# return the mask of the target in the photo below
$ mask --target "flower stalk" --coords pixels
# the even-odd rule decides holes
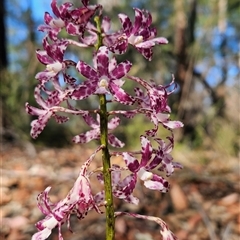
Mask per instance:
[[[100,140],[102,147],[103,145],[102,153],[103,175],[104,182],[105,196],[106,221],[106,240],[112,240],[114,239],[115,231],[115,225],[114,208],[113,201],[112,186],[111,173],[110,169],[111,167],[109,150],[108,149],[108,120],[107,105],[106,96],[102,94],[100,96],[99,94],[100,110],[99,114],[100,116],[100,136],[101,134]]]
[[[110,170],[111,167],[109,150],[108,147],[108,117],[107,106],[106,95],[104,94],[100,94],[99,97],[100,109],[99,113],[100,117],[100,140],[102,147],[103,145],[102,154],[103,176],[104,181],[105,199],[106,221],[106,240],[112,240],[114,239],[115,231],[115,222],[114,209],[112,189],[111,171]],[[96,24],[98,40],[95,46],[96,50],[98,50],[102,45],[102,37],[100,17],[95,15],[94,20]]]
[[[97,43],[95,45],[95,49],[98,50],[102,45],[103,38],[102,36],[101,23],[100,18],[99,16],[95,16],[94,19],[95,24],[96,22],[97,36]]]

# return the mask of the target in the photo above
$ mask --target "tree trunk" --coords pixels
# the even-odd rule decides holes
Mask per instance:
[[[174,50],[177,62],[176,65],[176,69],[175,78],[179,85],[180,89],[177,99],[179,103],[177,111],[178,113],[178,118],[183,121],[185,126],[182,131],[183,131],[182,136],[190,135],[190,138],[194,138],[194,132],[195,126],[194,122],[193,117],[196,112],[196,106],[191,105],[190,98],[190,94],[194,86],[193,77],[194,58],[189,52],[190,47],[193,45],[195,38],[194,34],[196,19],[196,11],[197,5],[196,0],[192,0],[190,4],[189,16],[186,16],[186,12],[184,4],[185,0],[175,0],[174,4],[176,15],[176,24],[174,44]]]
[[[5,19],[5,2],[6,1],[2,0],[0,2],[0,30],[1,36],[0,53],[0,71],[1,71],[7,67],[8,63],[7,59],[6,42],[6,36]]]

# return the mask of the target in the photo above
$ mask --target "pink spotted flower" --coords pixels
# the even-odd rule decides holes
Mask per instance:
[[[45,12],[44,19],[46,25],[40,25],[38,28],[39,31],[47,32],[49,37],[53,40],[55,41],[57,40],[57,36],[61,29],[65,27],[65,17],[72,6],[72,3],[66,3],[62,4],[59,8],[57,5],[57,0],[52,0],[51,5],[52,10],[55,15],[55,17],[53,17],[47,12]]]
[[[155,150],[155,156],[154,158],[149,165],[152,169],[156,169],[155,168],[160,171],[166,172],[166,176],[170,176],[174,171],[174,169],[179,168],[177,169],[182,169],[182,165],[181,164],[177,162],[173,162],[173,157],[171,156],[171,152],[173,148],[174,144],[174,138],[172,133],[172,136],[167,137],[167,138],[169,141],[170,142],[166,143],[167,142],[159,138],[155,138],[154,140],[158,143],[158,149]]]
[[[134,103],[133,98],[129,95],[121,88],[124,83],[122,79],[129,71],[132,64],[127,60],[118,64],[117,63],[115,58],[110,58],[109,54],[109,50],[105,46],[101,46],[94,57],[93,61],[95,66],[93,67],[82,61],[78,61],[77,68],[80,73],[88,79],[82,83],[78,88],[76,88],[71,96],[75,100],[80,100],[89,96],[93,94],[112,94],[113,99],[121,103],[130,105]]]
[[[112,191],[115,198],[121,199],[129,203],[137,205],[139,203],[139,199],[133,196],[133,191],[135,188],[137,179],[132,175],[134,174],[129,175],[122,179],[122,174],[120,173],[126,169],[123,169],[119,166],[115,164],[113,164],[111,168],[112,184]],[[103,175],[102,173],[101,173],[96,176],[101,184],[104,184]],[[102,198],[104,198],[104,190],[102,193]]]
[[[46,32],[51,40],[56,41],[58,33],[64,28],[66,28],[66,30],[69,34],[82,36],[85,29],[85,27],[89,20],[95,13],[97,9],[101,9],[101,5],[97,4],[98,5],[88,5],[90,0],[82,0],[83,6],[78,8],[72,9],[73,4],[68,2],[63,4],[58,7],[57,4],[57,0],[52,0],[51,5],[52,11],[56,17],[52,17],[47,11],[44,16],[44,20],[46,25],[40,25],[38,30]]]
[[[29,103],[26,103],[25,106],[27,113],[33,116],[37,116],[38,118],[32,121],[31,124],[31,130],[30,134],[34,139],[38,137],[38,135],[42,132],[50,118],[53,117],[55,118],[56,122],[61,123],[67,122],[69,118],[65,116],[61,116],[57,113],[59,112],[63,112],[70,113],[76,115],[80,115],[85,114],[85,111],[81,110],[79,110],[67,109],[59,105],[63,102],[68,99],[68,97],[72,90],[67,89],[63,90],[61,88],[59,84],[58,82],[57,84],[57,79],[54,79],[53,84],[55,86],[55,90],[51,91],[49,91],[41,86],[42,85],[38,85],[35,89],[34,96],[39,106],[39,108],[31,106],[30,105]],[[41,90],[45,90],[45,95],[47,95],[48,96],[44,98]]]
[[[59,116],[55,113],[59,111],[59,105],[67,96],[67,92],[63,93],[59,93],[61,92],[55,90],[55,91],[51,92],[47,99],[44,99],[41,94],[41,88],[39,84],[35,89],[34,95],[37,102],[40,106],[40,108],[37,108],[29,105],[29,102],[25,105],[27,113],[34,116],[38,116],[38,119],[32,121],[31,124],[31,131],[30,133],[33,138],[37,138],[40,133],[42,132],[50,118],[54,116],[56,121],[60,123],[67,121],[68,119],[67,117],[63,117]]]
[[[87,214],[90,210],[95,209],[98,213],[102,213],[97,205],[101,203],[96,202],[94,197],[92,193],[88,174],[87,169],[96,154],[101,148],[100,146],[88,159],[82,167],[80,171],[79,175],[73,187],[69,192],[65,198],[61,200],[57,203],[50,202],[49,195],[50,187],[47,187],[43,192],[39,194],[38,199],[38,204],[39,208],[46,217],[38,222],[36,226],[39,231],[32,236],[32,240],[44,240],[48,238],[55,227],[58,227],[59,231],[59,239],[63,239],[61,232],[61,224],[67,223],[70,228],[70,218],[71,214],[76,214],[79,219],[83,219]]]
[[[86,143],[92,140],[96,139],[100,139],[100,120],[98,115],[97,119],[98,120],[96,120],[88,114],[84,114],[83,117],[84,120],[92,129],[88,131],[85,133],[80,134],[74,137],[73,140],[74,143]],[[124,143],[122,142],[116,137],[111,133],[108,133],[108,140],[110,145],[114,147],[118,147],[120,148],[124,146]],[[119,125],[120,121],[121,120],[117,117],[113,117],[108,123],[108,130],[110,130],[110,131],[114,129]]]
[[[86,26],[85,31],[86,29],[84,36],[80,37],[79,38],[80,42],[89,46],[93,46],[97,43],[99,31],[95,25],[89,21]],[[111,25],[110,22],[110,18],[106,16],[105,15],[102,19],[101,24],[101,36],[103,39],[103,45],[106,46],[107,46],[113,43],[113,40],[110,40],[113,38],[114,34],[109,34]]]
[[[157,44],[167,44],[168,42],[166,38],[160,37],[156,37],[157,32],[155,28],[151,27],[152,22],[152,18],[150,13],[145,10],[141,10],[137,8],[134,8],[135,12],[135,20],[133,24],[128,16],[124,14],[120,14],[118,15],[122,25],[122,31],[119,35],[117,41],[111,46],[108,48],[115,53],[120,54],[125,53],[129,44],[135,47],[146,59],[151,60],[153,53],[153,47]]]
[[[155,136],[157,132],[159,124],[161,124],[166,128],[171,130],[178,128],[183,127],[183,122],[170,120],[170,115],[171,109],[168,105],[167,101],[170,94],[174,92],[176,85],[173,78],[172,82],[166,86],[158,85],[152,81],[150,83],[138,77],[128,76],[128,78],[138,83],[145,88],[145,92],[140,88],[134,88],[136,94],[135,99],[136,97],[136,102],[139,106],[138,111],[144,113],[154,124],[155,128],[147,131],[147,136]],[[170,87],[174,88],[170,91],[168,91],[168,88],[172,88]]]
[[[42,85],[43,85],[52,78],[59,75],[60,72],[66,73],[66,70],[67,66],[71,63],[68,61],[64,61],[64,54],[67,47],[69,43],[67,40],[60,40],[51,44],[50,45],[46,36],[43,40],[43,44],[44,50],[37,50],[36,54],[39,61],[45,65],[46,65],[46,69],[44,71],[40,72],[36,75],[36,79],[38,79]]]
[[[150,142],[146,137],[142,136],[141,137],[141,147],[142,145],[141,154],[141,159],[140,161],[132,155],[127,152],[123,152],[122,155],[125,162],[129,170],[133,173],[134,173],[133,178],[135,178],[139,177],[144,183],[145,187],[146,187],[153,190],[158,190],[162,192],[167,192],[169,188],[169,183],[162,177],[156,174],[151,172],[156,166],[155,161],[154,163],[154,158],[152,159],[153,149]],[[160,164],[161,160],[162,159],[158,159],[159,161],[157,165]],[[154,164],[152,164],[152,160],[153,161]]]

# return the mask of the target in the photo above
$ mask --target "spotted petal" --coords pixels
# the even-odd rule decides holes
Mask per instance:
[[[163,178],[162,177],[155,174],[153,174],[153,176],[151,180],[148,180],[144,181],[144,185],[145,187],[153,190],[157,190],[163,192],[167,192],[169,189],[169,183]]]
[[[138,160],[134,157],[128,153],[127,152],[123,152],[122,155],[125,162],[128,168],[131,172],[137,172],[139,169],[140,165]]]
[[[141,144],[142,148],[141,150],[142,156],[140,164],[141,167],[145,167],[150,160],[152,155],[152,150],[153,150],[149,140],[146,137],[142,136],[141,137]]]

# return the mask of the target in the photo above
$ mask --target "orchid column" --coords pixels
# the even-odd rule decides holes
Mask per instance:
[[[47,239],[55,227],[59,227],[59,239],[63,239],[61,232],[61,225],[65,222],[69,223],[70,216],[75,213],[79,219],[84,218],[90,210],[94,209],[99,213],[103,212],[99,209],[105,206],[106,218],[106,240],[114,240],[114,227],[115,217],[125,215],[157,222],[161,227],[160,232],[164,239],[177,239],[160,218],[152,216],[145,216],[135,213],[115,212],[113,204],[113,197],[121,199],[129,203],[138,204],[139,199],[132,195],[139,178],[147,188],[167,193],[169,186],[168,182],[162,175],[170,176],[176,168],[181,168],[180,164],[174,162],[170,154],[174,145],[174,136],[172,130],[183,126],[182,122],[169,120],[171,110],[167,103],[167,98],[174,90],[176,86],[173,76],[171,84],[164,86],[155,84],[153,80],[147,81],[138,77],[129,75],[132,64],[128,60],[118,63],[117,56],[126,53],[130,45],[136,49],[147,60],[151,60],[153,55],[153,46],[161,44],[167,44],[167,39],[160,37],[156,37],[156,29],[150,26],[152,22],[151,15],[148,11],[135,8],[135,19],[133,24],[126,14],[118,14],[122,27],[116,32],[112,32],[110,28],[110,19],[102,14],[102,5],[89,5],[89,0],[82,0],[83,7],[76,8],[70,3],[65,3],[58,7],[56,0],[52,0],[51,5],[54,17],[46,12],[44,17],[45,25],[40,25],[39,30],[46,33],[43,42],[43,50],[37,50],[37,57],[42,64],[46,65],[46,69],[35,76],[38,82],[34,95],[39,108],[34,107],[26,103],[26,109],[29,114],[39,117],[31,123],[31,135],[34,139],[42,132],[51,116],[59,123],[63,123],[69,120],[66,114],[78,115],[93,129],[73,137],[73,142],[79,144],[88,142],[92,140],[100,140],[100,144],[94,152],[85,162],[74,185],[65,198],[54,204],[50,202],[49,196],[50,186],[38,195],[38,206],[46,217],[35,225],[39,231],[33,235],[32,239]],[[116,114],[132,119],[136,114],[141,114],[154,124],[154,128],[143,132],[140,136],[141,150],[134,152],[123,152],[110,150],[109,145],[115,148],[122,148],[125,144],[114,136],[112,132],[120,123],[120,119]],[[80,48],[89,48],[93,57],[93,65],[88,64],[82,58],[76,62],[71,59],[65,59],[67,50],[71,44]],[[99,98],[99,108],[86,110],[76,109],[72,102],[89,98],[96,94]],[[102,168],[89,173],[88,168],[98,151],[102,151]],[[132,105],[131,110],[108,111],[107,105],[114,102],[123,105]],[[95,177],[104,185],[104,190],[100,189],[96,194],[92,192],[90,177]],[[133,89],[135,93],[133,96],[123,90],[125,80],[132,81],[138,86]],[[110,164],[110,156],[121,155],[126,167]],[[165,139],[158,137],[159,125],[169,130],[169,136]],[[80,82],[70,75],[71,68],[76,69],[79,73]],[[121,173],[127,170],[131,173],[122,180]],[[69,34],[69,38],[61,38],[63,30]],[[159,146],[153,149],[152,140]]]

